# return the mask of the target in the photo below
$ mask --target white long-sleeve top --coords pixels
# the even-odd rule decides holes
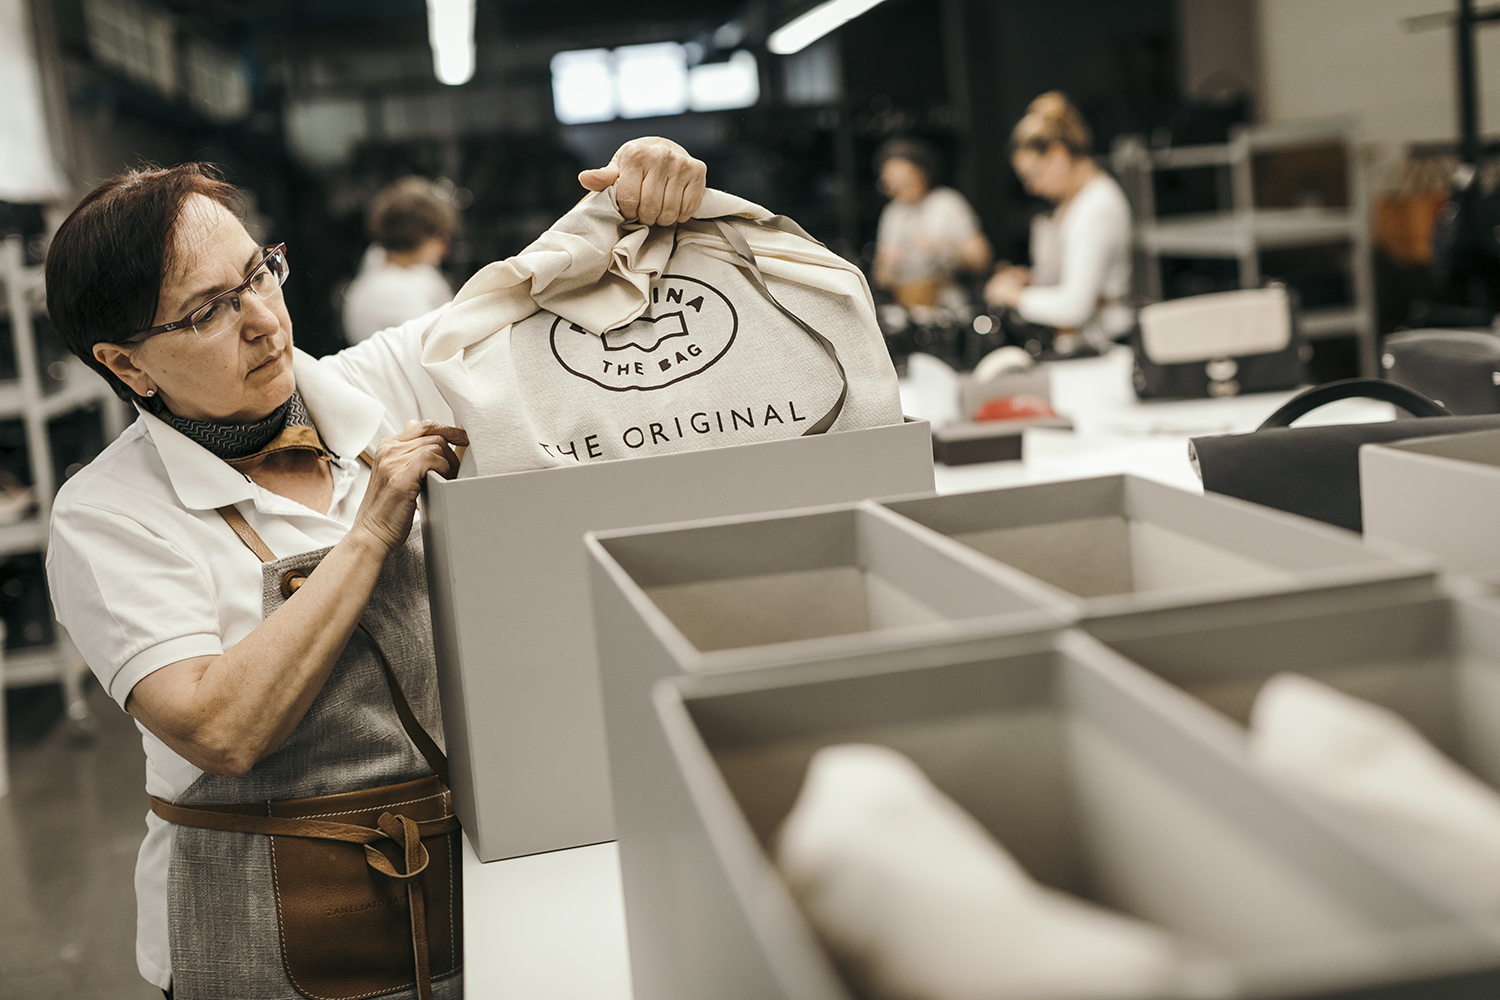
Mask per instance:
[[[1087,337],[1113,337],[1129,329],[1134,315],[1125,300],[1129,292],[1131,273],[1131,212],[1123,191],[1112,177],[1102,173],[1086,184],[1063,210],[1034,218],[1031,231],[1032,283],[1022,294],[1016,309],[1028,322],[1078,330]]]

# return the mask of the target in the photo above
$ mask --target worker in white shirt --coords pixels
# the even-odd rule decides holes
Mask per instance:
[[[323,359],[297,351],[283,286],[291,267],[287,245],[260,246],[232,212],[241,195],[207,164],[130,171],[95,188],[60,227],[47,254],[46,287],[53,328],[140,416],[59,491],[51,516],[46,568],[55,611],[108,694],[135,718],[142,734],[151,807],[137,868],[137,965],[171,1000],[280,1000],[303,996],[384,996],[394,1000],[458,1000],[462,995],[462,863],[449,798],[420,532],[411,531],[425,474],[454,475],[467,436],[420,361],[423,334],[436,318],[412,321]],[[706,167],[673,142],[650,137],[625,144],[608,166],[579,174],[588,190],[613,189],[622,216],[649,226],[691,217],[702,201]]]
[[[1131,212],[1121,186],[1090,157],[1092,136],[1086,121],[1062,93],[1053,91],[1036,97],[1012,133],[1012,164],[1028,192],[1056,203],[1056,209],[1033,219],[1030,243],[1032,266],[1028,268],[1002,262],[984,288],[989,306],[1009,309],[1008,329],[1031,350],[1061,357],[1091,355],[1107,349],[1113,339],[1129,331],[1135,319],[1127,300],[1131,274]]]
[[[438,267],[447,254],[458,219],[453,203],[434,192],[432,183],[421,177],[405,177],[381,191],[372,204],[368,219],[369,233],[374,242],[366,251],[357,276],[346,291],[343,314],[346,339],[352,344],[362,342],[381,330],[391,328],[427,313],[450,301],[454,292]]]
[[[933,186],[937,157],[931,147],[918,139],[898,138],[887,141],[875,155],[880,187],[891,199],[882,211],[877,232],[877,250],[874,265],[874,284],[889,291],[902,306],[946,306],[962,309],[968,301],[954,279],[961,272],[982,274],[990,265],[992,251],[972,208],[960,192],[945,186]]]

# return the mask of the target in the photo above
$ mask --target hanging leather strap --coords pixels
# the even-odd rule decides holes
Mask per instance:
[[[419,1000],[433,1000],[425,896],[418,878],[428,867],[429,856],[421,838],[458,831],[460,821],[451,815],[438,820],[419,821],[389,812],[382,813],[375,828],[322,820],[267,816],[260,804],[196,807],[177,804],[152,796],[151,810],[164,820],[178,825],[233,832],[339,841],[363,845],[368,865],[388,877],[405,883],[410,919],[415,978]],[[410,740],[445,787],[450,785],[448,759],[412,711],[393,666],[374,634],[362,617],[357,626],[370,641],[382,666],[395,711]],[[246,547],[263,563],[277,561],[274,553],[233,504],[216,511]],[[289,599],[310,576],[307,570],[289,570],[280,582],[283,596]],[[382,840],[392,840],[403,849],[403,866],[400,870],[373,844]],[[360,457],[368,466],[374,463],[367,452]]]
[[[276,561],[276,557],[250,525],[236,507],[231,505],[217,508],[217,512],[245,545],[264,563]]]
[[[357,626],[370,641],[382,666],[395,710],[407,734],[429,766],[446,787],[450,787],[448,762],[445,754],[416,717],[406,697],[391,663],[378,640],[362,617]],[[231,505],[219,508],[217,512],[247,548],[264,563],[276,561],[276,556],[235,507]],[[283,575],[281,585],[283,597],[290,598],[311,574],[304,570],[292,570]]]
[[[722,220],[712,220],[719,232],[737,255],[737,264],[766,298],[782,313],[813,338],[833,362],[842,383],[840,394],[830,410],[804,432],[803,436],[825,433],[839,416],[846,402],[849,386],[848,376],[839,358],[835,347],[830,340],[776,299],[768,287],[752,248],[734,226]],[[763,227],[789,232],[811,240],[796,224],[785,218],[780,216],[754,223]]]

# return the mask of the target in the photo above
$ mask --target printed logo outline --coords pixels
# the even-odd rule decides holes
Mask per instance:
[[[575,324],[557,317],[549,330],[549,343],[554,357],[565,371],[607,390],[616,392],[651,391],[673,385],[707,371],[726,355],[738,337],[738,314],[730,299],[715,287],[700,279],[678,274],[662,274],[652,291],[669,281],[693,283],[705,289],[724,305],[728,313],[730,331],[721,349],[707,362],[696,368],[658,385],[610,385],[576,367],[564,358],[558,347],[559,333],[575,330],[592,337]],[[598,338],[605,354],[636,348],[644,356],[648,357],[662,345],[678,337],[692,336],[686,325],[685,309],[652,317],[640,317],[628,324],[606,332]],[[619,334],[644,322],[653,324],[676,316],[683,330],[664,335],[656,339],[649,348],[643,348],[632,338],[616,338],[616,346],[610,346],[610,334]]]

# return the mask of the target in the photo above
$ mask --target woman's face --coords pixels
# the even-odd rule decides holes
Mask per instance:
[[[1045,152],[1040,152],[1028,145],[1019,146],[1012,155],[1013,167],[1029,193],[1053,201],[1061,200],[1067,193],[1073,162],[1072,157],[1061,142],[1052,142]]]
[[[924,171],[911,161],[897,157],[892,157],[883,163],[880,170],[880,181],[884,192],[897,202],[911,204],[921,201],[928,191],[928,178]]]
[[[191,328],[154,335],[138,344],[96,344],[93,353],[140,396],[153,389],[173,414],[186,418],[239,424],[263,419],[288,399],[295,388],[292,367],[292,326],[279,286],[265,300],[248,291],[240,295],[241,310],[238,325],[210,340],[202,341]],[[177,232],[176,264],[164,281],[153,326],[177,321],[217,293],[241,283],[262,257],[261,249],[230,210],[201,195],[191,195],[184,205]]]

